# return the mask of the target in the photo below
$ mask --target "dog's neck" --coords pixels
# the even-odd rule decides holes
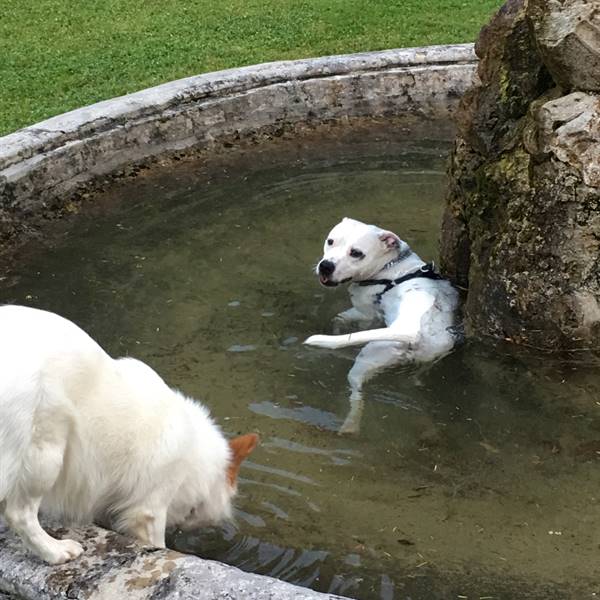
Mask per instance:
[[[408,244],[404,244],[397,256],[386,263],[374,276],[368,279],[376,279],[393,278],[403,274],[424,264],[424,261],[415,253],[412,250]]]
[[[398,255],[386,263],[379,272],[379,274],[383,274],[386,271],[390,269],[394,266],[405,260],[407,258],[413,253],[410,247],[406,244],[402,250],[400,251]]]

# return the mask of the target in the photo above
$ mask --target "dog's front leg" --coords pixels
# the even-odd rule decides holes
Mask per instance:
[[[165,548],[165,542],[166,516],[167,511],[166,506],[162,506],[156,503],[148,503],[148,506],[142,506],[129,509],[122,519],[123,523],[119,528],[121,531],[134,537],[144,544],[160,548]]]
[[[433,304],[435,299],[433,295],[427,292],[417,291],[412,291],[402,297],[398,310],[398,317],[388,328],[379,328],[342,335],[329,336],[325,335],[314,335],[305,340],[304,344],[333,349],[349,346],[360,345],[376,341],[385,341],[412,344],[417,343],[420,333],[421,320]]]
[[[314,335],[305,340],[303,344],[314,346],[333,349],[349,346],[362,345],[374,341],[386,341],[406,343],[408,344],[416,342],[418,336],[399,332],[391,328],[380,328],[376,329],[341,335]]]

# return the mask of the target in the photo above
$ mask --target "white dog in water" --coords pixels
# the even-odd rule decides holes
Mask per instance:
[[[323,286],[336,286],[341,283],[351,282],[349,290],[353,307],[339,314],[334,320],[336,329],[352,323],[367,326],[380,320],[385,322],[386,327],[342,335],[313,335],[304,342],[309,345],[333,349],[348,346],[367,344],[358,355],[348,375],[351,392],[351,409],[341,429],[345,433],[358,432],[362,410],[362,387],[367,380],[385,367],[404,362],[430,362],[449,352],[457,340],[451,329],[455,324],[458,294],[451,284],[440,276],[416,254],[394,233],[345,217],[329,234],[324,245],[324,256],[315,269]]]
[[[38,520],[39,508],[55,516],[79,522],[100,522],[152,546],[165,547],[165,526],[195,527],[229,518],[240,464],[256,445],[259,437],[250,433],[227,442],[204,407],[173,390],[148,366],[133,358],[112,359],[87,334],[71,322],[49,312],[17,306],[1,306],[0,311],[0,513],[32,552],[53,565],[78,557],[84,550],[78,542],[68,539],[58,540],[45,533]]]

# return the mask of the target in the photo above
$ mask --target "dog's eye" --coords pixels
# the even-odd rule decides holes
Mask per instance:
[[[327,239],[327,243],[329,246],[333,245],[334,241],[332,238],[328,238],[330,239]]]
[[[363,252],[357,249],[353,248],[352,248],[349,253],[352,258],[358,258],[356,259],[363,258],[365,256]]]

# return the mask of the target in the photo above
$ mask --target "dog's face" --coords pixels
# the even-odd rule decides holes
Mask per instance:
[[[259,441],[258,435],[252,433],[237,437],[229,441],[229,459],[225,472],[220,474],[211,483],[207,483],[209,492],[204,502],[197,503],[194,498],[186,499],[182,502],[183,506],[170,505],[168,522],[185,531],[196,529],[209,525],[214,525],[231,518],[232,508],[232,501],[237,491],[237,479],[239,470],[242,463],[256,447]]]
[[[334,227],[326,238],[323,257],[316,267],[316,272],[322,285],[329,286],[335,286],[341,283],[369,279],[379,272],[386,264],[401,252],[406,245],[396,234],[353,219],[345,218]]]

